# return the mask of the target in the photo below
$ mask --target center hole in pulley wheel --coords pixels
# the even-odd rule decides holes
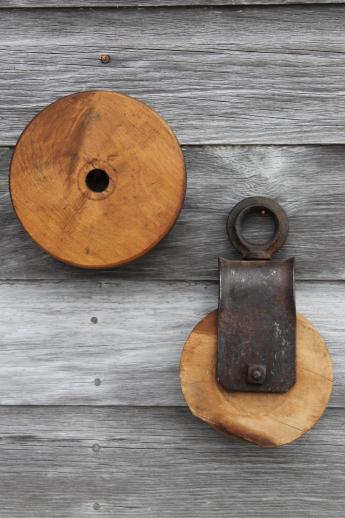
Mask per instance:
[[[108,188],[110,179],[108,174],[104,170],[100,169],[92,169],[87,175],[85,180],[88,188],[92,191],[98,193],[105,191]]]

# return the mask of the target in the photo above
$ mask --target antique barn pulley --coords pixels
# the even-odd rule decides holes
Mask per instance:
[[[184,198],[186,177],[183,156],[176,138],[166,122],[145,104],[125,95],[108,91],[92,91],[67,96],[50,105],[37,115],[26,128],[18,141],[11,164],[10,173],[10,190],[14,209],[20,221],[33,240],[57,259],[76,266],[88,268],[104,268],[116,266],[138,258],[153,248],[172,228],[181,210]]]
[[[193,414],[221,431],[267,447],[279,446],[295,440],[315,424],[326,408],[332,389],[332,364],[326,345],[317,331],[305,317],[296,313],[294,294],[294,258],[283,261],[271,260],[271,256],[284,244],[288,233],[288,219],[282,208],[275,201],[262,197],[254,197],[243,200],[230,212],[227,228],[231,242],[242,255],[244,260],[231,261],[219,258],[220,288],[218,310],[206,315],[196,326],[187,340],[181,357],[180,376],[182,389],[185,399]],[[275,232],[271,240],[263,245],[254,244],[245,239],[243,232],[243,223],[247,216],[254,212],[263,212],[274,218]]]

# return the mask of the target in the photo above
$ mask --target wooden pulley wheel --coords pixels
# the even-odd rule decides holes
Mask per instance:
[[[38,114],[25,129],[18,142],[12,159],[10,171],[10,190],[14,209],[23,226],[34,241],[54,257],[69,264],[86,268],[105,268],[117,266],[138,258],[153,248],[172,228],[180,212],[184,200],[186,177],[183,156],[177,140],[167,123],[155,112],[143,103],[125,95],[108,91],[93,91],[67,96],[50,105]]]
[[[216,375],[217,327],[217,312],[213,311],[197,324],[185,344],[181,359],[180,370],[180,380],[184,397],[193,414],[220,431],[255,443],[263,447],[277,447],[294,441],[310,429],[320,418],[327,406],[332,390],[332,364],[326,345],[318,332],[306,318],[299,313],[297,317],[297,336],[296,345],[297,373],[295,385],[286,393],[270,393],[228,392],[218,383]]]
[[[264,447],[280,446],[291,442],[310,429],[322,415],[328,403],[332,389],[332,364],[326,345],[318,332],[304,316],[296,313],[294,290],[294,258],[277,261],[270,258],[284,243],[288,234],[288,218],[282,207],[274,200],[263,197],[250,197],[239,202],[230,213],[227,226],[230,241],[246,260],[230,260],[219,257],[219,281],[220,285],[218,310],[209,314],[198,323],[187,340],[181,357],[180,376],[182,390],[186,401],[193,414],[220,431],[255,443]],[[275,228],[273,236],[267,243],[250,243],[243,234],[243,222],[247,215],[257,212],[274,218]]]

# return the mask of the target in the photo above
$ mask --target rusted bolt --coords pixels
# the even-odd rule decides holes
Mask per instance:
[[[254,369],[251,375],[252,375],[252,378],[257,381],[261,379],[262,375],[262,373],[260,369]]]
[[[101,54],[99,60],[100,58],[100,60],[103,64],[107,64],[109,63],[111,59],[109,55],[107,54]]]
[[[252,364],[248,366],[248,382],[252,384],[263,384],[265,380],[266,376],[266,366],[264,365]]]

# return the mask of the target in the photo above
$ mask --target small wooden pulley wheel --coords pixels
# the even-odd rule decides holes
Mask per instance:
[[[326,345],[318,332],[304,316],[296,314],[294,292],[294,258],[283,261],[270,260],[271,256],[285,242],[288,232],[288,219],[282,208],[272,200],[260,197],[244,199],[230,214],[227,227],[230,239],[235,247],[249,260],[233,261],[219,258],[220,287],[218,312],[211,312],[199,322],[187,340],[181,357],[180,376],[182,390],[186,401],[193,414],[217,429],[230,435],[237,436],[265,447],[281,446],[298,438],[315,424],[324,412],[331,394],[333,380],[331,360]],[[242,226],[247,214],[263,211],[274,218],[276,232],[268,243],[261,245],[250,243],[243,237]]]
[[[143,103],[125,95],[108,91],[92,91],[67,96],[50,105],[38,114],[25,129],[18,142],[12,159],[10,171],[10,190],[14,209],[20,221],[33,240],[54,257],[69,264],[86,268],[105,268],[117,266],[138,258],[153,248],[172,228],[180,212],[184,200],[186,177],[183,156],[177,140],[167,123],[155,112]]]

